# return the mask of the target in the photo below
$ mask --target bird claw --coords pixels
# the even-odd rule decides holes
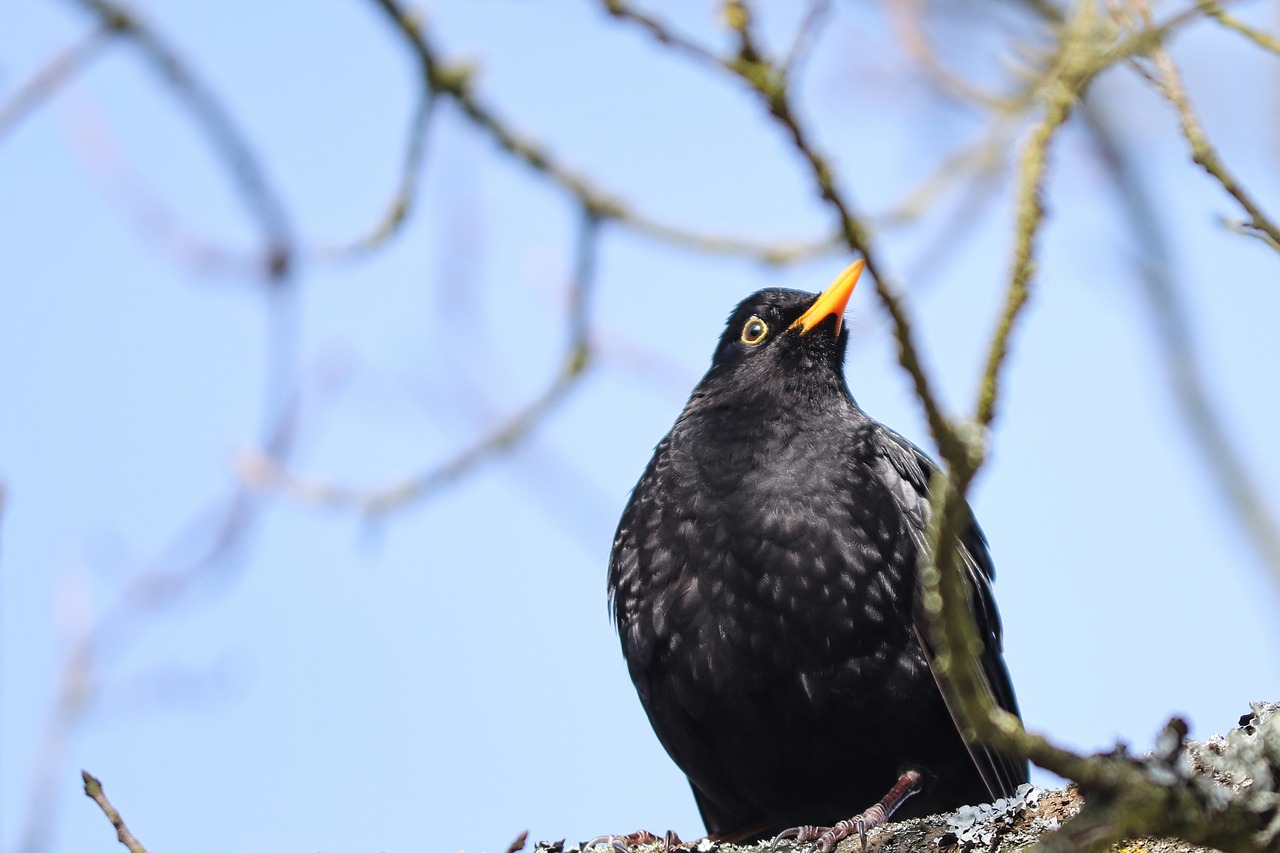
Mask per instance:
[[[602,845],[608,846],[618,853],[632,853],[622,839],[614,835],[602,835],[594,838],[588,841],[583,845],[583,849],[592,848]]]
[[[793,837],[800,841],[814,841],[813,849],[819,853],[831,853],[839,843],[856,832],[859,838],[862,853],[867,853],[867,832],[886,823],[903,803],[921,789],[922,781],[919,771],[909,770],[902,774],[897,782],[880,801],[853,818],[840,821],[828,828],[804,826],[786,830],[775,837],[770,853],[780,838]]]
[[[583,849],[600,845],[605,845],[620,853],[632,853],[631,848],[638,845],[663,843],[663,853],[668,853],[686,846],[676,832],[669,830],[661,837],[642,829],[624,836],[608,835],[597,836],[584,844]]]
[[[867,845],[867,831],[870,827],[865,813],[852,819],[841,821],[822,832],[820,836],[815,840],[814,846],[818,853],[831,853],[840,842],[856,832],[859,838],[861,850],[866,853]]]
[[[793,840],[798,843],[814,842],[821,838],[828,828],[809,825],[804,825],[783,830],[776,835],[770,845],[770,853],[777,853],[779,844],[782,840]]]
[[[830,827],[822,827],[809,825],[795,827],[784,830],[774,837],[770,845],[770,853],[777,853],[779,844],[782,840],[793,840],[799,843],[812,843],[810,850],[820,853],[831,853],[840,842],[856,832],[859,837],[863,853],[866,851],[866,834],[869,824],[862,814],[855,818],[842,821]]]

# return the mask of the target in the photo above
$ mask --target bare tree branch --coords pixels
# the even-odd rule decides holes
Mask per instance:
[[[132,853],[146,853],[146,849],[136,838],[127,827],[118,811],[108,800],[98,779],[85,770],[81,771],[85,794],[97,803],[103,812],[111,822],[117,833],[118,840]]]
[[[804,17],[781,64],[784,77],[793,81],[799,68],[810,54],[831,12],[831,0],[811,0],[809,8]]]
[[[807,259],[826,250],[827,239],[801,243],[765,243],[699,232],[661,222],[632,210],[623,200],[561,162],[546,148],[518,131],[477,96],[472,88],[471,69],[463,64],[451,65],[443,60],[429,39],[425,23],[396,0],[371,0],[385,14],[417,58],[426,88],[453,101],[467,118],[490,136],[499,148],[566,191],[594,215],[663,241],[702,252],[744,256],[772,264],[780,264]],[[665,30],[650,17],[639,20],[627,14],[625,5],[618,0],[609,0],[605,10],[638,23],[652,33]],[[705,60],[704,52],[668,33],[667,44]]]
[[[401,231],[412,210],[416,196],[416,189],[425,156],[427,135],[436,100],[434,89],[427,87],[421,93],[410,127],[398,185],[383,215],[366,234],[347,244],[328,247],[321,250],[321,257],[328,260],[348,260],[364,256],[384,246]]]
[[[443,463],[391,485],[369,490],[321,481],[294,473],[267,453],[244,452],[238,464],[240,479],[252,488],[280,492],[307,503],[334,508],[354,508],[375,517],[431,498],[496,456],[514,449],[572,392],[594,360],[589,319],[596,277],[596,264],[602,220],[594,211],[584,207],[577,237],[576,262],[570,299],[569,336],[561,366],[553,380],[540,394],[464,450]]]
[[[110,41],[116,30],[111,22],[103,21],[53,59],[17,90],[7,103],[0,105],[0,137],[9,132],[31,111],[51,98],[60,88],[101,54],[102,50]]]
[[[1009,112],[1017,109],[1016,102],[1025,101],[1025,97],[1012,99],[989,92],[970,82],[946,66],[938,56],[924,29],[925,15],[927,0],[882,0],[884,11],[905,51],[927,72],[930,80],[947,96],[963,102],[971,102],[994,112]]]
[[[703,64],[712,67],[724,67],[725,61],[709,50],[676,33],[656,18],[633,7],[623,0],[601,0],[607,12],[616,18],[627,20],[647,31],[659,43]]]
[[[981,382],[975,420],[984,429],[990,427],[994,417],[1001,369],[1009,355],[1009,340],[1014,324],[1029,299],[1029,283],[1034,271],[1034,242],[1044,218],[1043,194],[1049,143],[1067,119],[1079,95],[1097,70],[1076,58],[1088,54],[1087,45],[1092,36],[1093,15],[1089,3],[1084,3],[1075,21],[1063,34],[1060,53],[1055,65],[1058,73],[1052,75],[1057,84],[1047,96],[1044,115],[1025,144],[1021,162],[1012,268],[1003,311],[989,346],[988,357]]]
[[[1241,34],[1265,50],[1280,55],[1280,39],[1267,33],[1253,28],[1226,12],[1219,0],[1199,0],[1201,8],[1208,14],[1224,26]]]
[[[1234,511],[1233,516],[1239,523],[1280,591],[1280,526],[1267,510],[1262,489],[1255,482],[1243,455],[1233,444],[1212,400],[1199,362],[1192,327],[1177,288],[1169,260],[1173,252],[1157,204],[1139,166],[1140,160],[1127,151],[1114,129],[1103,105],[1091,99],[1085,100],[1083,114],[1112,179],[1115,200],[1120,207],[1141,250],[1134,264],[1137,281],[1141,283],[1170,387],[1192,439],[1191,445],[1202,457],[1211,478]]]
[[[1245,225],[1266,235],[1273,248],[1280,247],[1280,229],[1262,210],[1252,196],[1226,166],[1211,143],[1187,94],[1178,71],[1167,51],[1161,45],[1151,52],[1158,70],[1160,90],[1177,111],[1183,133],[1190,147],[1193,161],[1203,167],[1240,205],[1251,217]]]
[[[160,78],[168,82],[183,106],[190,112],[225,163],[248,211],[257,222],[264,235],[264,247],[261,272],[267,279],[278,282],[286,279],[294,260],[293,233],[285,205],[269,180],[257,156],[244,135],[215,94],[197,78],[180,55],[127,8],[109,0],[70,0],[98,17],[103,27],[132,43],[150,63]]]
[[[415,202],[432,113],[439,96],[448,99],[503,152],[566,192],[580,212],[566,342],[556,374],[534,398],[441,464],[386,487],[363,491],[294,474],[284,457],[293,431],[291,420],[241,463],[242,487],[198,524],[205,540],[180,542],[183,559],[140,572],[105,617],[89,625],[68,654],[46,745],[56,751],[90,706],[103,652],[120,646],[136,618],[177,600],[242,540],[256,516],[256,489],[274,490],[317,504],[355,507],[373,516],[427,499],[523,441],[565,400],[596,360],[592,306],[602,225],[609,222],[674,246],[783,264],[844,248],[863,255],[879,299],[890,317],[902,368],[910,378],[946,468],[931,483],[931,512],[920,568],[920,593],[946,688],[971,736],[1077,781],[1087,795],[1085,811],[1045,844],[1051,850],[1093,849],[1137,833],[1170,833],[1235,851],[1276,840],[1265,835],[1267,812],[1214,794],[1180,773],[1186,726],[1174,719],[1159,736],[1155,755],[1137,759],[1122,748],[1106,755],[1082,756],[1025,729],[1016,716],[997,707],[977,663],[980,640],[972,616],[958,536],[969,520],[965,494],[986,458],[988,431],[998,412],[1014,332],[1032,293],[1051,147],[1099,72],[1149,55],[1159,73],[1147,75],[1176,109],[1194,160],[1218,181],[1251,217],[1239,226],[1280,248],[1280,233],[1211,147],[1164,43],[1177,26],[1209,16],[1276,53],[1276,40],[1231,18],[1215,0],[1203,0],[1156,26],[1140,0],[1143,24],[1116,3],[1108,21],[1090,0],[1077,0],[1066,16],[1048,2],[1026,3],[1056,25],[1054,53],[1036,60],[1036,70],[1007,100],[971,86],[940,63],[915,15],[895,14],[908,54],[947,89],[1015,123],[1031,122],[1019,160],[1013,251],[1003,303],[989,344],[972,423],[952,421],[943,410],[924,364],[906,300],[885,272],[888,263],[874,244],[873,220],[859,212],[798,112],[792,71],[810,48],[831,4],[814,0],[789,50],[776,60],[760,39],[749,0],[725,0],[723,18],[736,40],[736,51],[721,57],[622,0],[600,0],[604,11],[674,52],[745,82],[781,127],[811,176],[812,187],[838,220],[832,235],[804,242],[767,243],[688,230],[644,216],[513,127],[474,92],[470,67],[444,62],[423,25],[399,0],[374,0],[419,63],[423,92],[410,125],[398,185],[385,214],[364,237],[324,253],[339,260],[375,251],[400,232]],[[286,280],[296,254],[289,217],[243,134],[210,90],[195,79],[177,53],[115,0],[74,0],[99,18],[98,28],[35,76],[0,112],[1,134],[94,57],[111,36],[130,40],[171,87],[222,157],[267,246],[263,273],[272,281]],[[1190,331],[1167,274],[1144,268],[1142,278],[1183,413],[1222,488],[1280,582],[1280,533],[1210,404],[1191,352]],[[990,150],[960,150],[903,207],[905,217],[958,177],[985,174]],[[289,303],[276,301],[272,375],[278,379],[268,401],[281,399],[294,349]],[[1127,207],[1138,238],[1160,249],[1159,224],[1144,190],[1139,183]],[[1108,147],[1118,190],[1136,176],[1098,118],[1086,116],[1101,147]],[[140,850],[94,778],[84,773],[86,791],[107,813],[126,847]],[[1004,123],[993,134],[1013,134]]]
[[[41,736],[23,831],[18,849],[26,853],[38,853],[46,849],[63,788],[62,776],[68,742],[99,701],[101,674],[108,662],[121,654],[149,620],[186,599],[202,583],[235,563],[258,518],[262,504],[248,487],[236,487],[230,495],[199,511],[152,559],[137,570],[104,612],[96,618],[85,612],[81,623],[72,625],[58,676],[53,707]],[[284,459],[291,450],[296,436],[296,409],[289,409],[273,423],[264,439],[265,452],[275,459]]]

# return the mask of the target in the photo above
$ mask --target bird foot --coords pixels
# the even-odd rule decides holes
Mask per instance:
[[[670,853],[674,850],[688,847],[673,830],[668,830],[664,836],[658,836],[647,830],[642,829],[624,836],[609,835],[599,836],[587,842],[584,848],[606,845],[619,853],[631,853],[630,848],[639,845],[662,843],[664,853]]]
[[[837,828],[807,825],[782,830],[770,843],[770,853],[776,853],[782,840],[792,840],[799,843],[807,843],[814,842],[816,849],[823,853],[829,853],[833,845],[839,842],[838,838],[833,842],[828,840],[824,841],[825,837]],[[865,848],[865,828],[860,828],[859,831],[863,838]],[[850,821],[845,821],[841,823],[850,823]]]
[[[831,853],[840,842],[856,833],[860,839],[861,850],[865,853],[867,832],[886,823],[896,810],[909,798],[921,789],[921,775],[913,769],[902,774],[897,782],[879,802],[855,817],[841,821],[830,827],[823,827],[806,825],[784,830],[776,836],[770,846],[771,853],[776,853],[780,840],[791,839],[801,843],[811,842],[816,853]]]

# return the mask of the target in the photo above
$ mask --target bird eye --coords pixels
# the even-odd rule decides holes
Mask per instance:
[[[740,338],[743,343],[754,346],[762,342],[768,334],[768,327],[766,323],[758,317],[753,316],[745,323]]]

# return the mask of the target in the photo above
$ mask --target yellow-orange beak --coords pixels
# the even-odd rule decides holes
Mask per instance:
[[[840,330],[843,315],[848,301],[865,266],[864,260],[859,259],[846,268],[836,279],[818,298],[813,305],[798,318],[790,328],[800,327],[802,335],[808,333],[828,316],[836,315],[836,333]]]

